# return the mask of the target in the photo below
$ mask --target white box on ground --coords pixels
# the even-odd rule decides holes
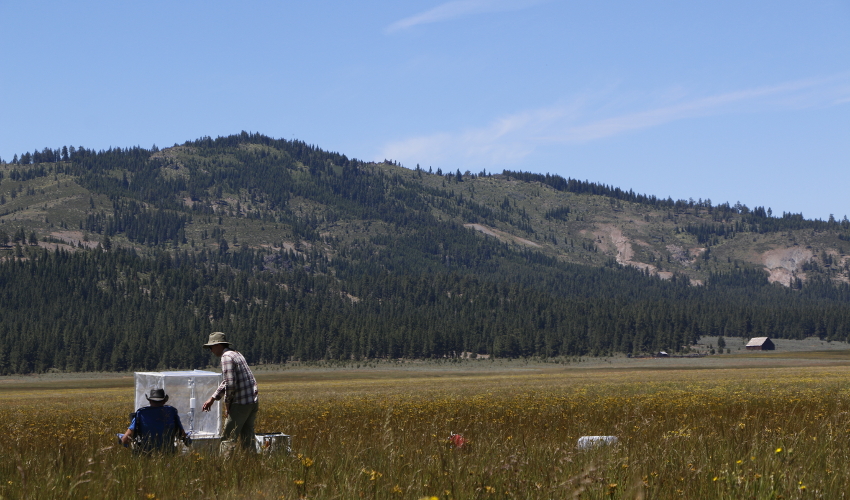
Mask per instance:
[[[291,436],[281,433],[257,433],[255,435],[257,450],[258,453],[277,453],[282,452],[287,454],[291,453]]]
[[[619,439],[615,436],[583,436],[578,439],[577,448],[580,449],[588,449],[604,445],[613,444],[617,442]]]

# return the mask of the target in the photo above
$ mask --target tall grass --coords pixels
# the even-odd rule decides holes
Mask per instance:
[[[113,435],[127,427],[126,414],[132,410],[132,388],[118,389],[5,391],[0,398],[0,495],[4,498],[412,498],[469,499],[482,498],[840,498],[850,487],[846,464],[850,463],[850,395],[846,382],[850,369],[834,367],[748,370],[638,371],[569,370],[544,374],[481,374],[477,376],[425,373],[418,377],[395,378],[386,373],[376,380],[340,378],[291,382],[284,378],[261,380],[261,412],[257,431],[282,431],[293,435],[293,455],[249,456],[226,462],[219,457],[191,453],[178,456],[139,458],[114,445]],[[576,450],[577,437],[598,434],[619,436],[619,444],[588,450]],[[451,432],[462,433],[470,442],[458,450],[446,442]]]

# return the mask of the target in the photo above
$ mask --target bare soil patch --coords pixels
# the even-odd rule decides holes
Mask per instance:
[[[464,224],[464,227],[470,228],[496,238],[502,241],[518,243],[526,246],[537,247],[541,247],[541,245],[529,240],[492,228],[479,224]]]
[[[796,247],[774,249],[765,252],[760,255],[760,260],[769,274],[769,282],[777,282],[786,286],[790,286],[792,280],[795,275],[802,279],[806,276],[802,274],[796,275],[801,265],[812,260],[813,254],[811,250],[794,246]]]
[[[76,246],[82,245],[88,248],[94,248],[98,245],[98,241],[84,241],[84,236],[82,231],[61,231],[51,232],[50,235],[54,237],[65,241]]]

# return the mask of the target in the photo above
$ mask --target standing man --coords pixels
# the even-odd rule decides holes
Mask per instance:
[[[209,337],[209,342],[203,345],[221,359],[223,381],[214,393],[202,406],[202,411],[210,411],[214,401],[219,400],[224,396],[225,422],[220,450],[222,455],[228,457],[239,443],[246,450],[255,451],[255,435],[254,430],[258,407],[258,391],[255,379],[243,355],[237,351],[230,349],[231,344],[227,341],[224,332],[213,332]]]

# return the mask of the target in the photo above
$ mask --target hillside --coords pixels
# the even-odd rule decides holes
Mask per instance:
[[[230,331],[254,362],[284,362],[289,359],[450,356],[465,351],[507,356],[561,356],[682,349],[702,335],[848,338],[850,220],[811,221],[798,214],[776,215],[761,207],[663,199],[587,182],[531,173],[435,172],[403,168],[393,162],[365,163],[298,142],[244,133],[224,138],[205,138],[162,150],[116,149],[97,152],[78,147],[27,153],[0,168],[0,272],[3,294],[0,339],[14,348],[0,356],[0,372],[202,366],[207,358],[194,344],[213,328]],[[86,355],[70,361],[62,353],[71,338]],[[169,351],[168,355],[139,354],[141,344]]]
[[[591,183],[537,174],[508,172],[504,174],[432,173],[404,168],[391,163],[363,163],[298,142],[280,141],[247,134],[214,141],[206,139],[154,152],[138,149],[95,152],[79,148],[68,162],[61,161],[32,164],[2,164],[4,179],[0,185],[0,218],[11,240],[19,230],[43,240],[92,247],[106,235],[118,245],[143,250],[168,242],[169,248],[217,247],[221,241],[253,248],[291,248],[305,244],[332,255],[361,238],[371,239],[402,227],[416,226],[410,216],[463,225],[511,245],[528,248],[564,261],[599,266],[611,259],[667,278],[678,272],[702,283],[710,274],[748,265],[769,272],[769,280],[789,286],[814,276],[847,283],[850,221],[810,221],[797,214],[773,215],[760,206],[752,209],[740,204],[712,206],[711,201],[658,199]],[[139,228],[159,225],[159,234],[148,234]],[[107,223],[124,219],[129,226]]]

